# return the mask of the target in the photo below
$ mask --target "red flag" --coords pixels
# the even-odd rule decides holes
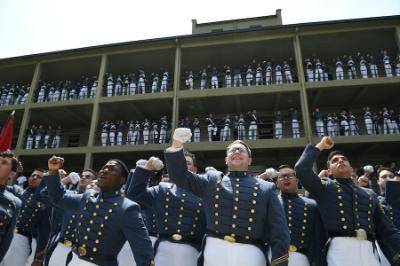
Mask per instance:
[[[5,127],[2,131],[1,135],[0,136],[0,152],[7,151],[5,150],[11,149],[12,141],[13,137],[13,133],[14,115],[15,111],[13,111],[9,118]]]

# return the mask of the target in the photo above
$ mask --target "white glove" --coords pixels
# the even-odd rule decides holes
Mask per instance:
[[[210,171],[217,171],[217,169],[211,166],[209,166],[205,168],[205,171],[206,173]]]
[[[163,163],[159,158],[155,157],[151,157],[149,160],[152,164],[155,170],[159,171],[164,168],[164,164]]]
[[[69,175],[69,179],[71,180],[71,183],[75,185],[76,184],[79,182],[80,178],[79,174],[75,172],[71,172]]]
[[[373,166],[369,165],[367,165],[363,167],[363,169],[365,172],[372,173],[374,172],[374,170]]]
[[[148,161],[144,159],[140,159],[136,162],[136,166],[138,167],[142,167],[143,168],[147,162]]]
[[[267,175],[269,179],[276,179],[278,176],[278,172],[273,168],[269,168],[265,170],[265,172]]]
[[[183,143],[188,142],[191,138],[192,134],[190,129],[188,128],[176,128],[173,135],[173,139]]]

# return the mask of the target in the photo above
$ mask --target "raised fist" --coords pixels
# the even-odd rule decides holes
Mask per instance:
[[[327,150],[331,149],[334,145],[334,142],[332,138],[327,136],[326,136],[322,138],[320,142],[315,146],[322,151],[323,150]]]
[[[190,129],[186,128],[176,128],[173,135],[173,139],[182,143],[188,142],[191,138],[192,134]]]
[[[148,160],[147,164],[151,163],[153,170],[159,171],[164,168],[164,165],[162,161],[157,157],[152,157]]]
[[[64,158],[53,155],[48,161],[48,170],[53,173],[58,172],[58,170],[62,168],[64,162]]]

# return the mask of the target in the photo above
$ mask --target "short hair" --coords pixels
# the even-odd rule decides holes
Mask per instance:
[[[184,154],[185,158],[186,156],[191,158],[193,162],[193,164],[196,168],[198,166],[197,163],[197,159],[194,154],[188,151],[185,151]]]
[[[37,171],[45,173],[46,171],[42,168],[33,168],[35,169],[31,172]]]
[[[277,170],[278,170],[278,171],[282,169],[287,168],[294,169],[288,164],[282,164],[284,165],[280,165]]]
[[[229,148],[234,145],[236,144],[240,144],[244,146],[245,147],[247,152],[248,152],[249,157],[251,157],[251,152],[250,148],[244,141],[240,140],[236,140],[232,142],[227,146],[226,151],[227,153],[229,149]]]
[[[335,150],[333,151],[328,155],[327,162],[327,168],[329,168],[331,159],[335,156],[338,155],[340,155],[344,156],[347,160],[347,157],[344,152],[343,152],[339,150]]]
[[[393,171],[394,170],[388,167],[380,167],[377,172],[379,176],[380,172],[381,172],[385,170],[391,172],[393,174],[395,174],[395,172]]]
[[[120,166],[121,170],[121,175],[126,178],[128,177],[129,171],[128,167],[126,165],[122,160],[118,159],[110,159],[106,162],[113,161],[114,161]]]
[[[8,158],[11,159],[11,169],[13,172],[17,172],[17,170],[20,165],[20,164],[14,153],[9,150],[7,150],[5,151],[0,153],[0,157],[4,158]],[[22,167],[22,164],[21,165]]]
[[[93,169],[89,168],[87,168],[83,170],[82,173],[85,172],[89,172],[92,173],[96,178],[96,173]]]

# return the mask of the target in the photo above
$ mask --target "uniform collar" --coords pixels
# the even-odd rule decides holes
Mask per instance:
[[[104,192],[100,192],[99,194],[99,198],[110,198],[120,196],[121,194],[120,190],[116,190],[114,191]]]
[[[335,178],[333,179],[342,184],[354,184],[352,179],[350,178]]]
[[[282,197],[284,198],[291,199],[297,198],[300,196],[296,193],[293,193],[281,192]]]
[[[248,177],[250,176],[248,171],[231,171],[227,173],[228,176],[233,178],[237,178]]]

